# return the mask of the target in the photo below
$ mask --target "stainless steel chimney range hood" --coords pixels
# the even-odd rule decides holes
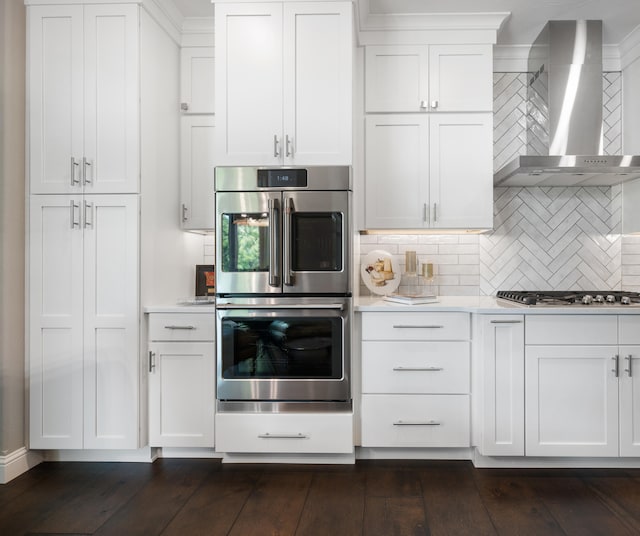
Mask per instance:
[[[609,186],[640,178],[640,155],[603,155],[602,84],[602,21],[573,21],[549,21],[531,47],[528,62],[526,154],[517,157],[494,174],[494,186]]]

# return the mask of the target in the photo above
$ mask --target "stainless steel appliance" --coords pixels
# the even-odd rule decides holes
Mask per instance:
[[[351,276],[349,268],[350,247],[349,222],[350,190],[350,167],[286,168],[268,169],[262,168],[218,167],[215,174],[216,204],[216,292],[221,295],[256,294],[318,294],[349,295]]]
[[[217,326],[217,395],[219,411],[351,411],[350,375],[350,339],[352,308],[351,288],[350,167],[276,168],[229,168],[216,168],[216,292]]]
[[[599,307],[640,306],[640,293],[627,291],[581,291],[498,291],[496,297],[502,299],[528,306],[570,306],[574,307],[585,306]]]

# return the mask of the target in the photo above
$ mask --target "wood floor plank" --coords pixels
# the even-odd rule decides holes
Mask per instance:
[[[189,499],[163,532],[162,536],[182,536],[227,535],[261,475],[260,471],[245,471],[236,472],[224,472],[220,471],[211,473]]]
[[[365,475],[356,473],[341,473],[331,472],[327,473],[319,472],[314,473],[313,478],[296,533],[297,536],[325,536],[329,534],[334,534],[342,536],[361,536],[364,510],[365,484]]]
[[[151,536],[160,534],[203,481],[213,471],[217,470],[217,464],[212,460],[197,460],[164,459],[154,462],[152,479],[125,505],[105,522],[94,534],[102,536],[108,535],[119,536]]]
[[[424,505],[421,497],[378,497],[374,496],[365,498],[365,511],[363,531],[363,536],[417,536],[429,534],[425,517]]]
[[[470,536],[495,535],[496,532],[475,483],[473,475],[473,468],[468,464],[454,467],[436,468],[419,471],[427,521],[431,536],[445,536],[453,534],[460,536],[468,535]]]
[[[586,485],[588,485],[593,492],[598,494],[601,501],[633,530],[636,534],[640,534],[640,477],[636,478],[625,476],[621,477],[609,476],[599,476],[595,477],[590,475],[584,479]]]
[[[577,478],[534,478],[530,479],[531,485],[563,530],[568,534],[593,535],[600,534],[605,535],[628,536],[636,534],[613,513],[605,505],[594,492],[590,490],[584,482]]]
[[[374,466],[367,469],[366,490],[367,497],[417,497],[421,496],[421,487],[418,472],[414,470],[408,470],[400,466],[397,465],[393,466]]]
[[[230,532],[230,536],[285,536],[294,534],[308,493],[313,473],[308,471],[296,472],[282,472],[270,471],[263,474],[248,498]]]
[[[520,536],[552,536],[565,534],[539,497],[528,481],[528,477],[493,476],[484,474],[482,470],[475,470],[474,475],[477,488],[494,526],[499,534],[516,534]]]
[[[153,469],[150,463],[111,463],[105,465],[106,470],[101,478],[94,479],[83,490],[81,494],[56,508],[35,527],[34,531],[40,533],[83,533],[92,534],[112,516],[125,504],[152,478]]]

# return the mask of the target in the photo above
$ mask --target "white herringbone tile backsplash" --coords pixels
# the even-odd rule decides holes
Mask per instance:
[[[434,262],[435,280],[428,290],[441,295],[492,295],[498,290],[526,289],[530,290],[575,289],[640,291],[640,237],[621,237],[621,187],[597,187],[579,188],[550,187],[546,188],[498,188],[494,190],[494,231],[483,235],[361,235],[360,257],[372,250],[381,249],[393,254],[396,270],[404,271],[404,253],[408,250],[416,251],[420,263]],[[498,169],[518,154],[524,153],[526,145],[526,77],[524,73],[494,73],[494,167]],[[604,73],[603,90],[604,145],[606,154],[621,154],[621,73]],[[418,279],[402,276],[399,292],[415,292]],[[370,291],[361,285],[361,293],[367,295]]]

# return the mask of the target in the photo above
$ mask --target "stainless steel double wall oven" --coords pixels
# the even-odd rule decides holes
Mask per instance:
[[[218,167],[215,175],[216,202],[217,405],[221,411],[279,411],[289,409],[334,410],[351,409],[350,378],[351,266],[350,230],[351,174],[348,167],[280,168]]]

